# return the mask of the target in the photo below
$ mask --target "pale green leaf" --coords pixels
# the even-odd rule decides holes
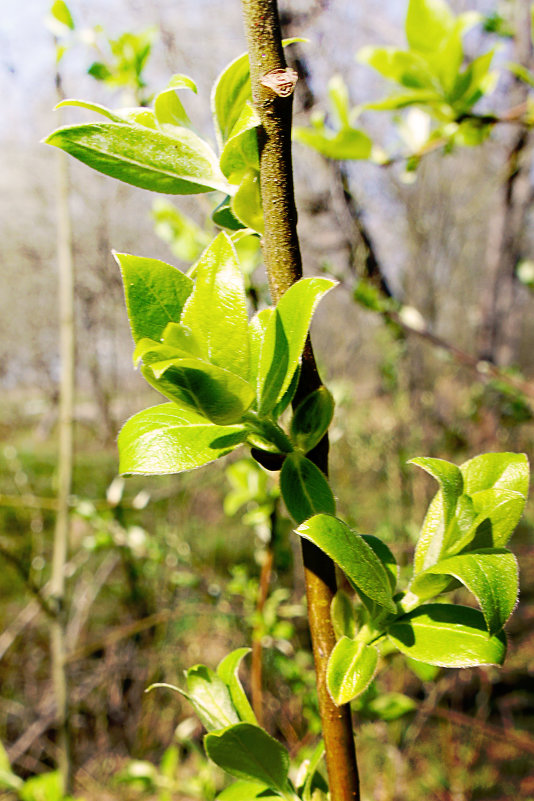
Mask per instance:
[[[243,108],[242,112],[233,129],[229,138],[225,144],[220,157],[220,169],[232,184],[239,184],[248,171],[259,171],[259,161],[256,128],[260,124],[260,120],[252,104],[247,102]]]
[[[469,607],[446,604],[425,604],[394,622],[389,628],[388,637],[399,650],[414,659],[433,665],[445,667],[467,667],[488,664],[503,664],[506,652],[506,638],[502,632],[497,635],[489,636],[482,613]]]
[[[435,594],[430,586],[430,596],[426,590],[427,579],[429,575],[450,576],[461,582],[476,598],[482,610],[489,633],[494,634],[501,630],[511,614],[517,601],[518,587],[518,573],[517,560],[511,552],[505,549],[472,552],[444,559],[417,576],[410,586],[410,590],[422,598],[428,598]]]
[[[74,21],[68,6],[63,0],[55,0],[51,7],[50,12],[55,19],[70,30],[74,30],[75,26]]]
[[[327,684],[328,690],[335,704],[339,706],[348,703],[366,690],[375,675],[378,659],[378,651],[374,646],[366,645],[344,636],[336,644],[329,658],[327,670]]]
[[[246,173],[241,182],[239,187],[231,200],[231,210],[236,219],[245,226],[260,234],[264,233],[264,221],[261,200],[259,174],[256,170],[251,170]]]
[[[239,422],[254,400],[254,391],[251,385],[236,374],[200,359],[190,358],[172,358],[159,362],[150,362],[149,366],[142,368],[142,374],[150,384],[170,400],[186,405],[217,425],[226,425]]]
[[[208,731],[218,730],[238,722],[239,718],[232,702],[229,690],[223,680],[210,669],[203,665],[196,665],[186,671],[187,692],[188,698],[195,708],[196,712],[202,723]]]
[[[287,784],[289,765],[289,755],[283,746],[259,727],[243,722],[229,727],[221,731],[207,734],[204,739],[204,747],[209,758],[229,774],[241,779],[246,779],[261,782],[273,789],[284,793],[287,789]]]
[[[128,124],[128,120],[127,120],[117,112],[111,110],[100,104],[74,99],[65,99],[56,104],[54,110],[66,107],[80,107],[102,115],[114,122],[122,124]]]
[[[332,131],[325,126],[320,130],[296,126],[293,131],[293,138],[300,143],[312,148],[327,158],[338,160],[354,160],[369,159],[372,151],[372,141],[366,133],[354,128],[344,128],[336,132]]]
[[[205,358],[213,364],[232,372],[244,379],[248,378],[249,366],[248,323],[244,282],[233,244],[225,232],[221,232],[204,253],[196,265],[195,287],[184,308],[181,322],[189,327],[202,348]]]
[[[326,477],[316,465],[299,452],[289,453],[284,461],[280,476],[280,487],[283,499],[290,514],[298,524],[319,513],[335,515],[335,501]]]
[[[249,376],[249,381],[257,387],[259,365],[262,346],[269,319],[274,312],[273,308],[266,308],[256,313],[250,320],[248,329],[249,339],[249,355],[250,359]]]
[[[128,314],[133,337],[136,343],[144,337],[159,341],[168,322],[179,322],[185,302],[193,290],[193,281],[176,268],[159,260],[113,252],[121,271]]]
[[[354,603],[352,599],[342,590],[338,590],[334,596],[330,608],[330,612],[332,623],[337,640],[344,637],[354,638],[356,634],[356,619]]]
[[[325,278],[304,278],[292,285],[282,296],[268,322],[263,340],[258,373],[259,414],[268,414],[282,397],[289,385],[299,362],[304,346],[313,314],[317,305],[322,297],[335,286],[335,282]]]
[[[359,534],[352,530],[342,521],[330,515],[319,514],[299,526],[295,531],[301,536],[311,541],[326,553],[344,572],[354,586],[375,602],[393,614],[396,612],[396,605],[393,600],[389,576],[382,562],[373,549]]]
[[[110,122],[68,126],[58,129],[45,139],[45,143],[58,147],[94,169],[124,182],[153,191],[171,194],[185,194],[200,193],[216,190],[227,192],[227,184],[219,169],[217,158],[207,143],[187,128],[176,128],[176,136],[170,136],[160,131],[145,129],[138,125],[127,126]]]
[[[191,411],[181,409],[173,403],[167,403],[146,409],[130,418],[123,427],[119,435],[118,442],[120,457],[120,472],[126,474],[161,474],[176,473],[202,466],[228,453],[244,441],[246,437],[246,430],[242,425],[220,426],[211,424],[202,416]]]
[[[257,720],[239,679],[238,674],[239,666],[244,656],[250,653],[251,649],[244,647],[235,650],[228,654],[222,659],[217,668],[217,674],[228,688],[233,705],[241,720],[253,724],[257,725]]]
[[[365,717],[376,718],[389,722],[397,719],[417,709],[417,703],[411,698],[402,693],[396,692],[385,692],[372,699],[366,703],[362,712]]]
[[[227,787],[217,796],[216,801],[256,801],[256,799],[264,799],[280,798],[279,794],[271,789],[264,783],[246,780],[238,780]]]
[[[443,0],[410,0],[405,25],[406,35],[410,48],[424,52],[432,52],[440,47],[441,42],[454,30],[455,18],[448,4]]]

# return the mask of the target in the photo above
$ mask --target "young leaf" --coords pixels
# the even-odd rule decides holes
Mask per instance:
[[[335,286],[335,282],[322,278],[304,278],[292,285],[284,294],[279,301],[267,324],[261,352],[258,374],[259,404],[259,413],[267,415],[281,398],[288,387],[299,362],[306,339],[313,314],[317,305],[322,297]]]
[[[59,22],[70,30],[75,30],[75,25],[70,10],[64,0],[55,0],[52,5],[50,11],[53,17]]]
[[[338,706],[348,703],[362,693],[368,687],[374,676],[378,660],[378,650],[373,646],[365,645],[347,637],[343,637],[336,644],[329,658],[327,670],[327,682],[328,690],[334,702]]]
[[[298,524],[319,513],[335,515],[335,501],[326,477],[314,463],[298,452],[289,453],[283,464],[280,476],[280,487],[283,499],[290,514]]]
[[[228,654],[219,664],[217,668],[217,674],[227,687],[229,691],[232,702],[241,720],[256,725],[258,725],[255,715],[244,691],[238,676],[238,671],[240,663],[244,656],[250,652],[251,648],[240,648]]]
[[[263,783],[273,789],[283,793],[287,790],[287,784],[289,765],[289,755],[285,748],[260,727],[242,722],[218,732],[207,734],[204,739],[205,750],[210,759],[228,773],[240,779],[251,780]]]
[[[159,131],[146,129],[138,125],[110,123],[91,123],[60,128],[44,139],[45,143],[58,147],[94,169],[119,180],[152,191],[173,194],[191,194],[218,190],[227,193],[227,184],[219,169],[217,158],[207,143],[187,128],[177,128],[175,137]]]
[[[325,514],[319,514],[299,526],[295,531],[301,536],[312,541],[328,555],[345,573],[353,585],[386,610],[394,614],[397,610],[393,600],[390,582],[387,571],[375,552],[362,536],[353,531],[341,520]]]
[[[334,400],[331,393],[322,385],[303,399],[294,412],[290,425],[290,431],[291,437],[297,448],[306,453],[311,450],[320,442],[330,425],[334,412]]]
[[[353,600],[342,590],[338,590],[333,598],[330,611],[333,628],[337,639],[344,637],[354,638],[356,634],[356,619]]]
[[[247,102],[252,100],[250,81],[250,72],[248,54],[244,53],[229,64],[217,78],[213,87],[211,99],[212,111],[219,144],[221,149],[230,136]]]
[[[402,693],[396,692],[386,692],[371,700],[367,703],[359,713],[363,716],[369,718],[376,718],[386,721],[393,721],[417,709],[417,705],[415,701]]]
[[[124,474],[161,474],[176,473],[202,466],[228,453],[244,441],[246,437],[246,429],[241,425],[227,426],[218,426],[207,422],[205,418],[191,411],[181,409],[173,403],[168,403],[143,410],[128,420],[119,434],[118,443],[120,455],[120,472]]]
[[[327,158],[338,160],[364,160],[370,158],[372,150],[372,140],[365,132],[351,127],[342,129],[335,132],[324,126],[319,130],[298,126],[293,130],[293,139],[315,150]]]
[[[488,664],[503,664],[506,652],[506,638],[502,632],[497,635],[489,636],[482,613],[469,607],[446,604],[427,604],[419,607],[396,621],[389,627],[388,634],[390,640],[400,651],[414,659],[433,665],[448,667],[467,667]]]
[[[409,587],[411,591],[423,598],[432,597],[424,592],[428,575],[453,576],[475,595],[484,615],[489,633],[494,634],[501,630],[511,614],[516,603],[518,590],[518,575],[517,560],[511,552],[505,549],[472,552],[444,559],[417,576]]]
[[[128,121],[124,117],[102,105],[95,103],[73,99],[65,99],[56,104],[54,110],[69,106],[80,107],[102,115],[114,122],[122,124],[128,124]]]
[[[121,271],[128,314],[133,338],[136,343],[144,337],[158,341],[169,321],[178,323],[185,303],[194,288],[193,281],[176,268],[159,260],[118,253],[113,253]]]
[[[264,233],[264,223],[259,181],[259,173],[255,170],[249,170],[244,176],[235,194],[231,200],[231,210],[233,214],[243,225],[260,234]]]
[[[227,787],[217,796],[216,801],[256,801],[256,799],[275,799],[280,798],[279,794],[269,788],[266,784],[259,782],[244,780],[238,780]]]
[[[159,125],[189,126],[189,120],[182,103],[177,94],[178,89],[188,88],[197,93],[197,88],[194,82],[188,76],[176,74],[172,77],[167,88],[157,95],[154,101],[154,111],[156,119]]]
[[[410,48],[424,52],[432,52],[438,49],[443,40],[450,34],[455,24],[455,18],[448,4],[442,0],[410,0],[406,20],[406,35]]]
[[[492,488],[499,490],[515,491],[526,497],[529,483],[529,469],[528,460],[526,454],[505,453],[488,453],[477,456],[461,465],[461,469],[464,479],[464,492],[471,496],[480,491]]]
[[[394,556],[388,545],[374,535],[363,534],[362,537],[369,546],[371,547],[382,563],[388,576],[392,593],[394,593],[396,588],[398,577],[398,566]]]
[[[259,388],[257,383],[261,351],[269,319],[274,312],[273,308],[266,308],[256,313],[250,320],[248,329],[249,341],[249,353],[250,359],[249,378],[250,382],[256,386],[257,394],[259,394]]]
[[[256,129],[260,122],[258,115],[251,103],[247,102],[244,106],[239,118],[232,130],[231,135],[224,147],[220,159],[220,169],[232,184],[238,184],[249,170],[259,171],[259,160]]]
[[[202,723],[208,731],[218,730],[239,722],[238,716],[231,699],[229,690],[223,680],[210,669],[203,665],[197,665],[187,670],[186,674],[188,698],[195,708],[196,712]]]
[[[409,463],[419,466],[431,475],[439,482],[441,490],[441,496],[443,500],[444,522],[444,526],[447,527],[455,512],[457,501],[463,491],[463,480],[461,470],[455,465],[444,460],[426,457],[410,459]]]
[[[202,255],[196,266],[195,287],[184,308],[181,323],[188,326],[201,346],[205,359],[213,364],[232,372],[244,379],[248,379],[249,366],[248,323],[244,283],[233,244],[226,233],[221,232]]]
[[[217,425],[226,425],[239,422],[254,400],[254,391],[251,385],[235,374],[200,359],[188,358],[172,358],[165,361],[151,363],[142,369],[142,374],[151,385],[169,399],[189,407]]]

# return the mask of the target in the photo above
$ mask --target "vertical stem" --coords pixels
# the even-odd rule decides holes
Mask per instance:
[[[252,633],[251,682],[252,706],[259,724],[263,726],[263,683],[262,656],[263,612],[268,595],[272,572],[274,557],[274,553],[271,541],[266,548],[260,574],[259,588],[256,609],[257,620]]]
[[[64,794],[70,793],[72,774],[69,726],[68,685],[66,667],[66,640],[65,567],[68,555],[70,521],[69,500],[72,485],[73,447],[74,358],[75,360],[72,243],[69,204],[69,189],[67,155],[60,151],[57,155],[57,241],[59,290],[60,366],[58,480],[58,506],[53,547],[50,602],[54,615],[51,625],[51,659],[58,731],[58,765],[62,780]],[[56,78],[58,97],[62,98],[61,79],[58,71]]]
[[[302,274],[302,264],[296,228],[297,214],[294,200],[291,151],[291,128],[292,96],[280,96],[260,82],[270,70],[285,68],[276,0],[242,0],[243,11],[250,63],[253,100],[261,120],[258,135],[260,158],[260,183],[265,229],[263,244],[265,262],[274,303]],[[332,801],[354,801],[360,797],[350,709],[347,704],[338,708],[333,702],[326,687],[326,669],[329,656],[335,644],[335,637],[330,618],[330,605],[336,590],[335,570],[332,561],[310,542],[303,539],[302,544],[308,606],[308,615],[317,679],[317,687],[331,797]],[[321,384],[309,339],[304,354],[297,399],[305,396]],[[326,474],[328,469],[328,441],[326,437],[309,456]]]

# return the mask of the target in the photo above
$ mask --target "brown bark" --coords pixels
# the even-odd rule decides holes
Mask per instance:
[[[286,68],[282,45],[276,0],[243,0],[243,10],[250,62],[253,99],[261,120],[258,136],[260,156],[260,182],[265,230],[263,241],[264,255],[272,297],[274,302],[302,275],[302,264],[296,228],[297,214],[294,200],[291,153],[291,130],[292,96],[279,96],[261,83],[264,76],[272,70]],[[330,605],[336,590],[335,570],[332,561],[311,543],[303,539],[302,545],[308,605],[308,616],[317,677],[317,687],[331,797],[332,801],[353,801],[359,798],[359,787],[350,709],[347,705],[338,708],[333,702],[326,687],[326,669],[329,656],[336,641],[330,618]],[[304,397],[321,384],[309,339],[304,354],[297,397]],[[309,456],[326,474],[328,467],[328,442],[326,437]]]

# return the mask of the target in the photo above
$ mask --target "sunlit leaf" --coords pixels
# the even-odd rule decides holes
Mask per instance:
[[[446,604],[425,604],[394,622],[389,628],[388,635],[393,644],[401,651],[412,658],[429,664],[447,667],[466,667],[487,664],[503,664],[506,652],[506,639],[502,632],[497,635],[489,636],[482,613],[469,607]]]
[[[232,702],[229,690],[223,680],[210,669],[203,665],[196,665],[186,671],[187,691],[188,697],[202,723],[208,731],[218,730],[238,722],[239,718]]]
[[[232,702],[241,720],[253,724],[257,725],[256,717],[244,691],[238,676],[239,665],[244,656],[250,653],[251,649],[246,647],[237,649],[228,654],[222,659],[217,668],[217,674],[228,688]]]
[[[289,756],[285,748],[262,729],[248,723],[238,723],[221,731],[207,734],[204,739],[205,750],[210,759],[229,774],[238,778],[262,782],[269,787],[282,792],[286,791],[289,766]]]
[[[327,670],[327,682],[328,690],[335,704],[339,706],[349,702],[366,690],[372,680],[375,672],[378,660],[378,651],[374,646],[370,646],[343,636],[336,644],[329,658]]]
[[[230,452],[245,440],[246,431],[242,425],[220,426],[209,423],[204,417],[189,410],[181,409],[173,403],[167,403],[143,410],[128,420],[123,427],[119,435],[118,442],[120,457],[120,472],[124,474],[160,474],[177,473],[204,465]]]
[[[136,343],[141,339],[146,337],[156,341],[160,339],[166,326],[170,321],[178,324],[185,302],[193,290],[193,281],[176,268],[159,260],[113,252],[121,270],[128,314],[133,337]]]
[[[301,536],[313,542],[327,554],[345,573],[353,585],[378,604],[393,614],[396,612],[396,605],[393,600],[389,576],[382,562],[368,543],[357,533],[341,520],[326,514],[319,514],[299,526],[295,531]]]
[[[187,194],[208,192],[214,190],[227,192],[227,184],[219,169],[217,158],[207,143],[187,128],[176,129],[176,136],[170,136],[162,132],[143,128],[138,125],[127,126],[110,122],[68,126],[58,129],[45,139],[45,143],[58,147],[94,169],[107,175],[130,184],[153,191],[171,194]]]

